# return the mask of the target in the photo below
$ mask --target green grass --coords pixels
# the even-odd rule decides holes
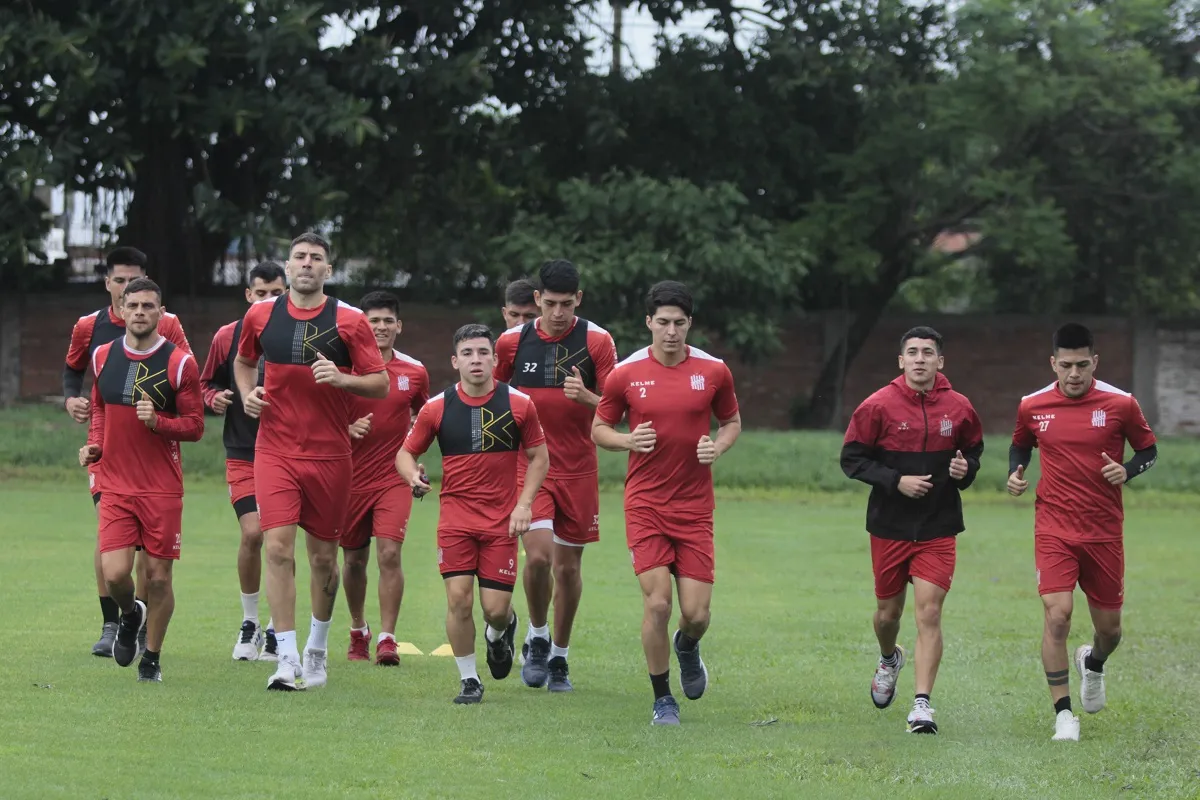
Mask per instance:
[[[0,486],[0,582],[15,631],[0,679],[0,798],[345,797],[757,797],[1072,798],[1200,796],[1200,696],[1194,667],[1200,644],[1196,500],[1167,484],[1131,495],[1128,503],[1125,641],[1109,663],[1109,706],[1099,716],[1084,715],[1081,743],[1051,743],[1053,718],[1039,658],[1041,613],[1032,570],[1032,504],[984,492],[968,494],[955,581],[943,618],[947,647],[933,698],[942,735],[916,738],[903,732],[913,670],[905,668],[896,705],[880,713],[869,702],[868,687],[877,651],[869,623],[874,604],[861,492],[821,493],[821,486],[845,487],[836,463],[837,437],[818,435],[751,436],[722,463],[713,626],[703,645],[712,680],[701,702],[682,701],[683,727],[656,730],[648,724],[651,697],[639,640],[641,600],[623,543],[619,492],[603,495],[602,540],[585,557],[586,590],[570,655],[577,692],[559,697],[487,676],[483,706],[456,707],[457,674],[452,659],[411,655],[395,671],[345,661],[348,617],[339,597],[331,640],[330,686],[293,696],[265,691],[270,665],[233,663],[229,657],[240,615],[235,572],[236,526],[219,473],[220,450],[204,442],[188,449],[183,556],[176,573],[177,608],[163,653],[164,684],[140,686],[134,671],[88,655],[99,628],[91,567],[95,520],[82,471],[54,449],[77,448],[77,429],[38,409],[0,416],[0,462],[9,464]],[[404,556],[408,581],[398,637],[428,653],[444,642],[444,596],[434,561],[435,502],[417,503]],[[769,492],[741,491],[730,473],[756,468]],[[1081,612],[1070,644],[1083,642],[1090,628]],[[1171,442],[1163,453],[1198,453],[1194,445]],[[911,647],[914,625],[905,618],[900,640]],[[372,579],[367,617],[378,624]],[[298,618],[308,614],[307,593],[300,591]],[[301,562],[297,581],[307,587],[307,567]]]

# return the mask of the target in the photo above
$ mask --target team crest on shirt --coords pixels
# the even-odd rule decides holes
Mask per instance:
[[[1097,409],[1092,412],[1092,427],[1102,428],[1106,426],[1106,412],[1102,409]]]
[[[409,375],[401,375],[397,377],[397,387],[399,391],[408,391],[410,387]]]
[[[897,431],[907,431],[910,429],[907,421],[903,421],[898,425]]]
[[[940,422],[940,435],[943,437],[951,437],[953,434],[953,424],[952,420],[945,416]]]
[[[705,388],[705,378],[703,374],[692,374],[690,380],[691,388],[696,391],[703,391]]]

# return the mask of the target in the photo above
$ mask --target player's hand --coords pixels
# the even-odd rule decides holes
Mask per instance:
[[[901,477],[898,488],[901,493],[910,498],[919,498],[925,496],[932,487],[931,475],[918,476],[909,475]]]
[[[563,387],[564,396],[568,399],[578,402],[583,402],[585,395],[588,391],[585,386],[579,368],[576,366],[572,368],[572,375],[566,378]]]
[[[637,425],[628,435],[627,449],[633,452],[642,453],[649,453],[654,449],[656,442],[656,433],[650,420]]]
[[[410,483],[414,498],[420,498],[429,493],[432,487],[429,483],[427,474],[423,465],[417,464],[417,474]]]
[[[371,428],[371,421],[373,416],[373,412],[357,420],[349,426],[349,432],[351,437],[356,440],[364,438],[369,432]]]
[[[264,408],[271,404],[265,400],[265,387],[257,386],[252,391],[243,401],[243,405],[248,417],[255,419],[259,418]]]
[[[81,448],[79,452],[79,462],[81,466],[87,466],[99,461],[102,451],[100,445],[94,444],[90,444]]]
[[[518,505],[514,509],[510,516],[509,533],[510,537],[517,536],[521,536],[528,532],[532,519],[531,508],[527,506]]]
[[[959,449],[952,459],[949,466],[949,474],[955,480],[961,480],[968,473],[969,464]]]
[[[1017,497],[1021,496],[1028,488],[1029,482],[1023,478],[1025,466],[1019,465],[1015,471],[1009,475],[1007,482],[1007,489],[1010,495]]]
[[[90,399],[83,397],[73,397],[67,399],[65,405],[67,411],[72,418],[78,423],[86,423],[90,417],[91,409]]]
[[[211,408],[214,413],[218,415],[223,415],[228,408],[232,403],[234,392],[228,389],[215,394],[211,403]]]
[[[710,465],[715,462],[717,455],[714,441],[707,434],[699,438],[697,449],[697,455],[699,462],[703,465]]]
[[[334,388],[340,388],[342,384],[344,376],[337,366],[322,353],[318,351],[316,359],[312,365],[312,370],[316,383],[329,385]]]
[[[142,392],[142,398],[136,403],[136,411],[138,419],[144,423],[151,430],[155,430],[157,426],[157,412],[152,402],[145,391]]]
[[[1127,471],[1124,466],[1112,460],[1108,453],[1102,453],[1105,463],[1101,471],[1104,478],[1110,483],[1114,485],[1123,485],[1127,479]]]

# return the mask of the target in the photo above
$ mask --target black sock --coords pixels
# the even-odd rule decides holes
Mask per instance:
[[[898,663],[899,658],[897,649],[893,648],[891,654],[880,654],[884,665],[890,668],[894,668]]]
[[[120,610],[118,605],[111,597],[101,596],[99,599],[104,623],[114,623],[118,622],[120,615]]]
[[[682,631],[679,632],[677,642],[679,650],[687,652],[693,651],[700,640],[691,637]]]
[[[923,700],[926,706],[928,707],[930,703],[930,695],[928,694],[919,693],[915,695],[915,701],[919,702]]]
[[[1085,662],[1084,666],[1088,670],[1099,673],[1103,673],[1104,664],[1107,659],[1107,655],[1101,653],[1094,646],[1090,653],[1085,656]]]
[[[147,649],[143,654],[143,661],[153,664],[159,663],[160,653],[156,651],[151,651]]]
[[[656,700],[671,694],[669,679],[669,670],[657,675],[651,674],[650,679]]]
[[[1071,697],[1068,695],[1055,702],[1054,707],[1056,714],[1062,711],[1071,711]]]

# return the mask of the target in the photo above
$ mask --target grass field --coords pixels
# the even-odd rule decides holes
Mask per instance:
[[[703,700],[682,702],[683,727],[657,730],[649,725],[651,696],[639,644],[640,598],[623,543],[619,488],[604,493],[602,542],[585,557],[585,594],[570,654],[575,693],[561,697],[523,687],[515,672],[502,684],[489,679],[482,707],[453,706],[458,677],[451,658],[410,656],[394,671],[346,661],[347,613],[340,597],[331,641],[330,686],[301,694],[267,693],[268,664],[232,663],[230,653],[240,616],[235,573],[236,526],[220,476],[219,421],[211,420],[207,440],[183,450],[188,479],[182,561],[176,576],[177,609],[163,653],[164,684],[138,685],[135,671],[89,655],[99,627],[91,566],[95,521],[83,470],[70,464],[83,432],[57,410],[26,409],[0,414],[0,583],[16,631],[0,681],[0,798],[334,797],[777,797],[1064,798],[1200,796],[1200,684],[1197,674],[1200,541],[1195,532],[1200,446],[1190,441],[1164,441],[1159,466],[1128,490],[1125,642],[1108,664],[1109,708],[1083,719],[1082,742],[1052,744],[1053,718],[1038,653],[1042,619],[1032,569],[1032,503],[1002,496],[1007,443],[993,436],[982,477],[966,498],[968,530],[960,539],[956,580],[944,614],[946,651],[933,700],[942,734],[920,738],[904,733],[913,670],[905,668],[896,705],[880,713],[869,703],[868,686],[877,653],[869,621],[874,604],[861,489],[842,478],[836,459],[840,438],[824,434],[749,434],[718,466],[718,579],[705,655],[712,681]],[[417,503],[405,552],[408,584],[397,637],[428,653],[443,643],[444,598],[433,557],[436,503]],[[620,459],[603,459],[607,484],[620,477]],[[1091,626],[1078,614],[1072,646],[1084,641]],[[911,647],[915,628],[906,618],[900,640]],[[377,625],[373,582],[368,594],[369,619]],[[308,617],[307,593],[301,591],[297,618]]]

